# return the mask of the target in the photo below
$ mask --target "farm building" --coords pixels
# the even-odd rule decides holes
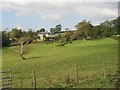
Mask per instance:
[[[41,41],[45,40],[44,39],[44,35],[45,36],[50,39],[50,40],[55,38],[56,37],[49,32],[42,32],[37,35],[39,36]]]

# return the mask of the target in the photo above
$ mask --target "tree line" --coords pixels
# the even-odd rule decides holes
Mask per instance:
[[[83,21],[78,23],[75,27],[77,29],[74,33],[74,31],[68,31],[66,34],[67,38],[69,39],[76,40],[74,39],[78,39],[82,38],[85,42],[85,40],[90,38],[90,39],[94,38],[105,37],[111,37],[115,35],[120,35],[120,29],[119,31],[120,27],[119,29],[120,25],[120,17],[117,18],[117,19],[109,21],[108,20],[100,24],[101,25],[93,26],[89,21],[83,20]]]
[[[71,41],[79,39],[83,39],[85,41],[87,39],[92,39],[104,37],[112,37],[116,39],[118,39],[120,34],[120,17],[119,17],[116,19],[112,20],[108,21],[108,20],[104,22],[100,23],[100,25],[95,25],[97,26],[92,25],[90,21],[84,20],[75,25],[76,30],[70,30],[66,29],[66,31],[60,31],[62,30],[62,25],[60,24],[57,25],[49,30],[51,33],[51,34],[55,35],[53,34],[57,34],[59,35],[55,37],[55,41],[61,42],[60,43],[60,45],[63,45],[65,43],[71,42]],[[22,44],[29,43],[27,44],[31,43],[36,40],[39,39],[38,33],[39,34],[41,32],[45,32],[47,31],[43,28],[40,29],[36,31],[34,31],[31,29],[30,29],[26,31],[22,30],[23,29],[12,28],[12,30],[8,31],[6,31],[4,30],[0,32],[0,37],[2,41],[2,47],[12,46],[16,45],[20,45],[22,41],[24,43]],[[45,37],[46,38],[45,42],[47,42],[50,40]],[[61,32],[62,32],[66,35],[63,36],[62,37]]]

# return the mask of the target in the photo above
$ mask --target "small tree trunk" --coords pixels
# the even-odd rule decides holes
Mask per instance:
[[[24,50],[23,46],[23,43],[22,41],[20,49],[20,53],[21,61],[24,60],[23,53],[24,55],[23,48]]]
[[[86,41],[85,37],[84,39],[83,37],[84,43]]]
[[[86,40],[86,36],[83,36],[84,43]]]

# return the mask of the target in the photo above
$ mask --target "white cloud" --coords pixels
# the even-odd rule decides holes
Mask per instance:
[[[34,3],[36,2],[23,4],[18,4],[11,2],[10,3],[6,2],[8,3],[3,3],[3,11],[7,11],[14,10],[16,11],[16,15],[37,15],[37,16],[39,15],[42,19],[55,20],[60,20],[62,17],[63,16],[67,13],[68,4],[67,6],[68,3],[54,3],[56,2],[52,3],[44,3],[46,2],[38,3]]]
[[[103,17],[109,16],[110,17],[110,16],[114,16],[117,17],[118,14],[118,10],[116,5],[116,9],[113,9],[108,7],[98,7],[97,5],[91,6],[91,5],[81,5],[81,6],[77,6],[77,7],[75,7],[75,11],[77,11],[80,15],[83,15],[83,16],[92,16],[92,17],[102,16]],[[104,4],[106,6],[106,4]],[[99,3],[100,4],[100,3]],[[117,5],[117,4],[116,4]]]
[[[51,13],[45,14],[46,13],[42,13],[40,14],[42,19],[49,20],[57,20],[61,19],[62,16],[58,13],[49,14]]]
[[[85,19],[87,18],[88,19],[94,23],[95,24],[97,24],[106,20],[108,20],[115,19],[118,15],[118,5],[117,7],[118,4],[114,2],[113,4],[113,2],[109,3],[111,2],[107,3],[109,2],[103,3],[98,3],[92,2],[94,3],[90,2],[92,3],[88,2],[90,3],[81,3],[79,4],[78,2],[77,7],[74,8],[74,9],[79,15]]]
[[[118,15],[118,11],[116,10],[112,10],[105,8],[102,12],[101,10],[101,14],[104,15],[109,16],[113,16],[117,17]]]
[[[62,0],[57,0],[54,2],[41,2],[35,3],[37,2],[31,2],[34,0],[9,0],[9,2],[5,2],[8,0],[4,0],[3,5],[3,11],[7,11],[14,10],[16,11],[16,15],[36,15],[40,17],[42,19],[47,20],[51,20],[56,21],[60,20],[62,21],[66,15],[67,16],[69,17],[70,14],[78,14],[81,16],[79,17],[89,18],[93,21],[98,23],[99,22],[104,20],[111,19],[115,17],[117,17],[118,13],[118,10],[117,3],[109,3],[99,2],[102,0],[92,0],[95,1],[99,1],[97,2],[79,2],[78,4],[77,0],[74,0],[77,2],[72,2],[70,1],[72,0],[68,0],[71,2],[66,2],[68,1],[66,0],[63,2],[59,2],[61,3],[57,2]]]

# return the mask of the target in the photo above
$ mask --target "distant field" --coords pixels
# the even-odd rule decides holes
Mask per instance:
[[[109,69],[113,74],[115,73],[117,69],[118,55],[118,41],[110,38],[103,38],[105,39],[93,40],[89,40],[85,42],[80,40],[74,41],[73,43],[65,45],[66,46],[60,47],[56,47],[57,43],[49,44],[30,44],[26,46],[26,51],[28,52],[24,55],[27,59],[21,62],[19,57],[17,53],[12,49],[15,47],[8,48],[4,48],[2,52],[3,52],[2,59],[3,57],[2,64],[3,70],[7,70],[12,69],[13,73],[13,83],[14,81],[13,87],[20,87],[20,83],[22,80],[23,84],[23,87],[31,87],[32,75],[32,70],[34,69],[36,70],[37,86],[38,87],[50,87],[51,84],[49,83],[48,82],[48,75],[50,76],[52,83],[52,85],[55,84],[57,85],[52,87],[61,87],[59,86],[66,87],[84,87],[88,88],[95,87],[102,87],[102,86],[100,80],[103,80],[103,63],[105,63],[107,69]],[[92,81],[90,81],[75,85],[66,85],[64,82],[64,77],[67,75],[69,75],[71,79],[71,81],[75,79],[74,70],[74,64],[76,64],[78,65],[79,77],[83,77],[84,78],[86,76],[95,75]],[[103,86],[104,87],[113,87],[112,85],[106,84],[106,86]],[[108,71],[105,72],[108,73]]]

